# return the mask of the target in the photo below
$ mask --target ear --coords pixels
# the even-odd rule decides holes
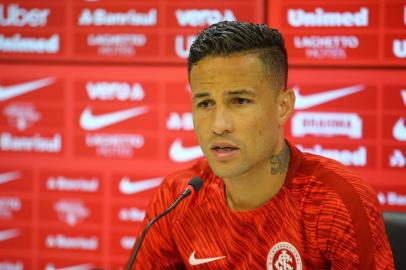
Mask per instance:
[[[279,125],[281,126],[285,125],[285,124],[294,110],[295,100],[295,95],[293,90],[291,89],[285,89],[287,90],[283,91],[279,94],[278,101]]]

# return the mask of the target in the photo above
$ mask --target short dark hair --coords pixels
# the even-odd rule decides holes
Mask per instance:
[[[286,89],[287,85],[288,65],[287,58],[287,54],[282,34],[276,29],[271,28],[264,24],[258,24],[235,21],[224,21],[212,25],[199,33],[196,39],[191,46],[188,61],[188,73],[190,77],[191,68],[201,60],[207,56],[226,56],[238,53],[256,53],[264,65],[266,72],[270,71],[274,77],[269,80],[276,89]]]

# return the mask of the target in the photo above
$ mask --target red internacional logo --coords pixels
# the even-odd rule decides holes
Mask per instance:
[[[287,242],[279,242],[271,248],[268,254],[267,263],[267,270],[302,270],[302,262],[301,257],[297,249],[291,244]]]

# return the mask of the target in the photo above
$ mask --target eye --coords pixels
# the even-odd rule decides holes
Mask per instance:
[[[212,102],[208,100],[205,100],[200,102],[197,104],[198,109],[199,108],[206,109],[210,107],[212,104]]]
[[[232,101],[233,105],[234,104],[242,105],[250,103],[250,100],[249,100],[245,98],[234,98]]]

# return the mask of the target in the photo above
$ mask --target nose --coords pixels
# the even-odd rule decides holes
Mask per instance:
[[[226,133],[230,133],[234,131],[233,120],[231,114],[226,108],[217,107],[214,113],[214,116],[212,128],[213,133],[217,135],[222,135]]]

